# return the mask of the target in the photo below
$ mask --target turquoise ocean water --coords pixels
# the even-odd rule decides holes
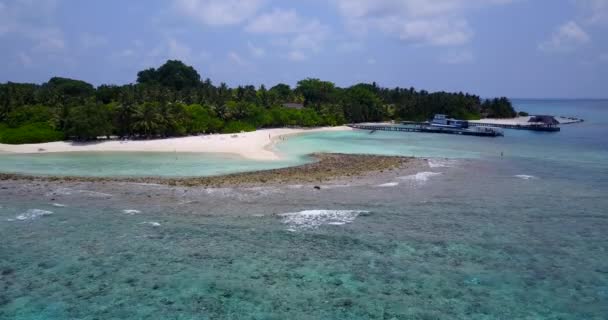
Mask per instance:
[[[608,319],[608,100],[514,100],[519,110],[585,118],[585,123],[563,126],[559,134],[506,130],[504,138],[493,139],[430,134],[346,132],[316,133],[294,137],[276,147],[288,159],[281,163],[253,162],[232,158],[179,154],[135,154],[24,156],[0,156],[0,170],[45,174],[134,175],[204,175],[295,164],[308,161],[306,154],[320,151],[409,155],[437,158],[422,173],[383,181],[392,187],[357,185],[326,188],[319,192],[308,188],[184,189],[158,186],[123,185],[113,188],[73,187],[16,186],[0,184],[0,319],[507,319]]]

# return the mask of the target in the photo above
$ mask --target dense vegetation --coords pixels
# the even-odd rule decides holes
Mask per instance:
[[[398,119],[405,120],[422,120],[430,118],[436,113],[443,113],[457,118],[472,119],[483,116],[498,117],[512,117],[516,115],[509,100],[504,98],[483,101],[478,96],[462,93],[430,92],[399,88],[390,89],[379,87],[375,84],[358,84],[348,88],[339,88],[330,82],[313,79],[301,80],[294,89],[285,84],[279,84],[269,89],[265,87],[241,86],[232,89],[222,82],[218,87],[208,79],[202,81],[199,72],[177,60],[170,60],[157,69],[151,68],[137,73],[137,83],[120,86],[103,84],[97,88],[83,81],[56,77],[41,85],[9,82],[0,85],[0,143],[33,143],[67,139],[90,140],[102,136],[112,136],[138,138],[165,137],[204,133],[249,131],[265,127],[338,125],[345,123]],[[301,103],[304,108],[287,108],[286,103]]]

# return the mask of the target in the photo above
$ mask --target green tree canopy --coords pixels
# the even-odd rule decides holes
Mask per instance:
[[[58,77],[52,77],[45,85],[46,87],[59,93],[66,96],[75,97],[87,97],[92,96],[95,92],[95,88],[90,84],[84,81]]]
[[[192,88],[201,85],[200,76],[198,72],[193,67],[185,65],[184,63],[178,60],[168,60],[167,62],[157,69],[152,68],[141,71],[137,74],[137,83],[142,84],[158,84],[178,91],[187,88]]]
[[[83,105],[72,108],[69,112],[66,123],[66,129],[65,131],[68,136],[81,140],[93,140],[100,136],[109,136],[112,132],[112,128],[111,115],[108,108],[104,105],[92,102],[90,102]]]
[[[269,93],[274,94],[277,98],[279,103],[282,103],[293,102],[295,101],[290,101],[292,95],[292,91],[289,85],[281,83],[272,87],[269,91]]]
[[[478,96],[466,93],[429,92],[412,88],[383,88],[374,83],[360,83],[348,88],[338,88],[331,82],[310,78],[299,81],[295,90],[286,84],[278,84],[267,90],[264,84],[258,87],[247,85],[232,88],[223,82],[216,86],[208,78],[201,82],[197,70],[177,60],[169,60],[160,67],[139,71],[136,84],[93,86],[81,80],[55,77],[43,84],[13,83],[0,83],[0,128],[3,132],[3,140],[18,143],[48,141],[62,138],[91,139],[106,135],[141,138],[164,137],[216,132],[236,132],[258,128],[292,126],[317,126],[390,119],[401,120],[427,120],[438,112],[461,119],[474,119],[482,116],[495,117],[511,117],[516,114],[508,98],[481,100]],[[304,103],[303,109],[296,105],[284,106],[285,103]]]
[[[331,103],[335,99],[336,91],[337,93],[335,86],[332,82],[322,81],[318,79],[310,78],[303,80],[299,81],[297,86],[296,91],[302,94],[304,98],[304,104],[307,106],[312,106],[318,108],[322,104],[327,103]]]

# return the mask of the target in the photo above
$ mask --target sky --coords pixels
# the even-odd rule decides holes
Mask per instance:
[[[232,86],[249,84],[270,86],[280,83],[295,85],[298,80],[310,77],[331,81],[343,87],[362,82],[375,82],[384,87],[413,87],[430,91],[465,91],[486,97],[503,96],[514,98],[608,98],[608,0],[131,0],[0,0],[0,81],[44,83],[54,76],[82,79],[93,84],[124,84],[134,82],[138,71],[159,66],[169,59],[178,59],[196,68],[203,78],[209,78],[215,83],[225,82]]]

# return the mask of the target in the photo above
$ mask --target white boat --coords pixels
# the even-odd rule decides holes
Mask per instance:
[[[448,128],[461,129],[465,129],[469,127],[469,125],[468,121],[449,118],[446,115],[442,114],[436,114],[430,123],[430,126],[435,127]]]

